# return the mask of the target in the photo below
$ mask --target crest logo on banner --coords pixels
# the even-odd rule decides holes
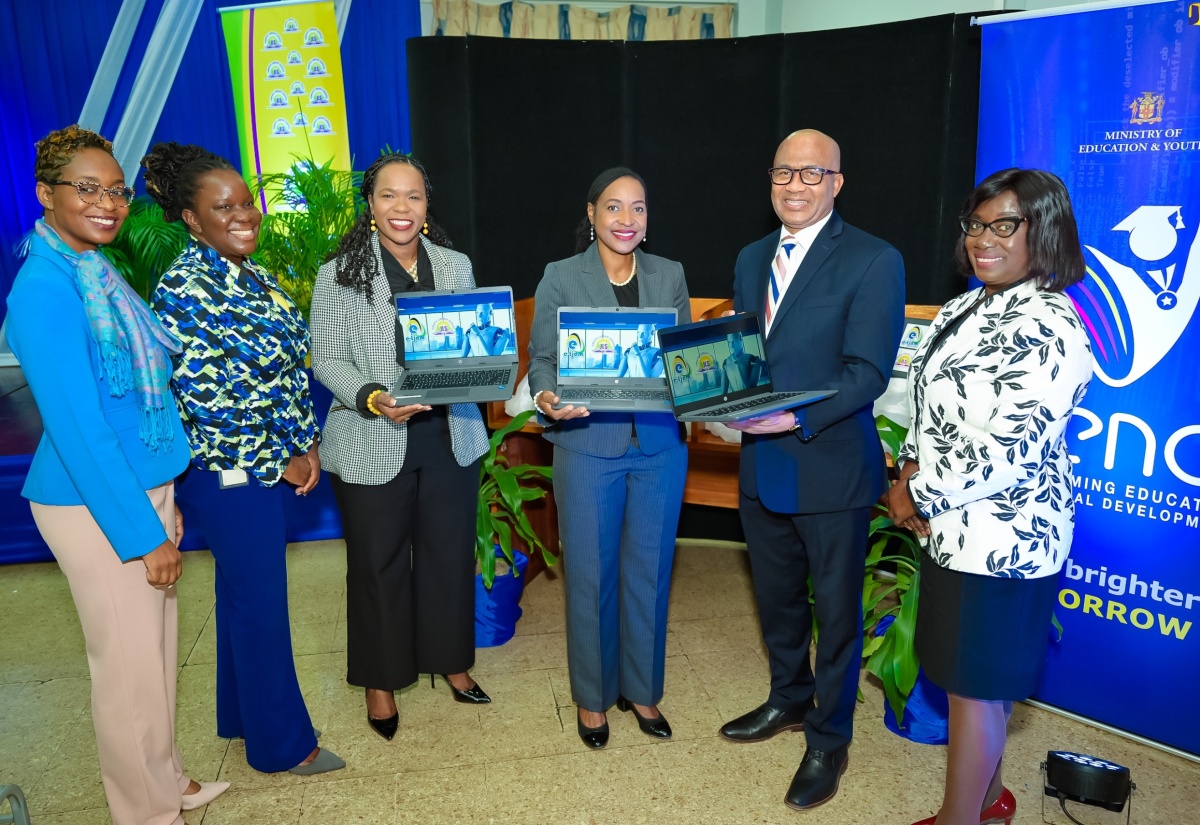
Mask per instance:
[[[1126,244],[1115,238],[1107,253],[1090,244],[1083,244],[1088,255],[1087,280],[1072,294],[1076,307],[1088,330],[1093,345],[1096,373],[1107,385],[1125,387],[1147,374],[1174,346],[1188,326],[1200,298],[1200,235],[1192,225],[1190,250],[1186,240],[1183,207],[1175,205],[1153,206],[1142,204],[1111,228],[1115,232],[1129,232]]]
[[[1130,124],[1136,125],[1162,122],[1162,112],[1165,102],[1165,96],[1147,91],[1129,105],[1131,115]]]

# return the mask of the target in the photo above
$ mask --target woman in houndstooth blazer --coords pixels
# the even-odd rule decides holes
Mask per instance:
[[[426,171],[416,160],[399,153],[382,156],[365,172],[361,191],[369,207],[341,242],[337,256],[319,270],[311,307],[312,363],[315,376],[335,394],[319,449],[341,511],[347,548],[348,682],[365,688],[369,724],[389,741],[397,730],[398,716],[393,692],[413,684],[419,673],[443,674],[458,702],[478,703],[491,701],[466,672],[474,663],[474,553],[479,461],[487,446],[487,431],[475,404],[398,406],[388,392],[403,371],[403,345],[391,296],[397,292],[474,287],[470,259],[451,250],[445,233],[427,217],[431,188]]]

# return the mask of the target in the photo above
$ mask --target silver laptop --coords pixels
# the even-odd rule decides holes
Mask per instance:
[[[517,343],[511,287],[487,287],[478,289],[396,293],[393,297],[404,346],[403,360],[404,372],[391,393],[399,405],[503,401],[512,397],[518,365]]]
[[[662,328],[675,325],[678,315],[674,308],[619,308],[562,307],[558,311],[558,408],[573,405],[604,412],[671,412],[671,405],[656,332]]]
[[[797,408],[823,400],[836,394],[835,390],[792,392],[774,392],[756,313],[744,313],[660,330],[659,339],[676,419],[683,421],[740,421],[780,410]]]

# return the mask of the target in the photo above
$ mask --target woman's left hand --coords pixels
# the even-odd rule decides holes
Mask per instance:
[[[297,488],[296,494],[302,496],[306,495],[314,489],[319,479],[321,468],[318,449],[315,445],[309,452],[305,454],[304,458],[308,463],[310,468],[309,477],[306,483],[302,486]]]
[[[915,461],[906,461],[899,465],[899,473],[898,480],[894,482],[885,494],[888,514],[894,523],[903,526],[904,522],[913,517],[918,515],[908,490],[908,479],[919,470],[919,464]]]

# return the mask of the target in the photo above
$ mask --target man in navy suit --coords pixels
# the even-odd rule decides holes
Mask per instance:
[[[742,249],[735,267],[734,310],[758,312],[763,320],[767,360],[777,391],[836,389],[834,397],[798,410],[781,412],[732,425],[743,431],[740,471],[740,515],[748,546],[761,625],[770,660],[771,691],[765,704],[721,727],[722,737],[737,742],[759,742],[786,730],[805,730],[807,749],[784,800],[791,808],[809,809],[834,797],[847,762],[862,652],[861,591],[871,506],[885,489],[885,466],[871,405],[886,387],[903,328],[904,276],[902,257],[894,247],[843,222],[833,208],[842,184],[840,149],[830,137],[811,129],[792,133],[779,145],[770,174],[772,204],[783,228]],[[809,658],[813,619],[808,597],[810,576],[821,630],[814,669]]]

